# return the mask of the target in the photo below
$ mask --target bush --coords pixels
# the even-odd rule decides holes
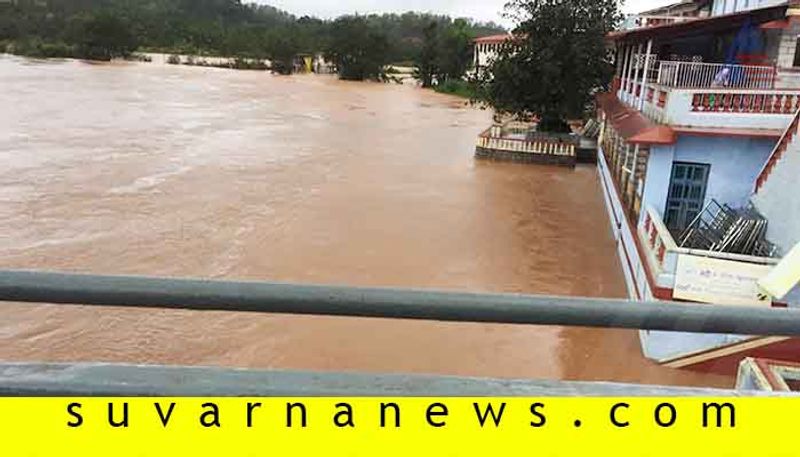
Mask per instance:
[[[180,56],[173,54],[167,58],[167,63],[171,65],[179,65],[181,64],[181,60]]]
[[[0,48],[6,52],[19,55],[36,58],[69,58],[75,56],[75,51],[73,47],[62,42],[50,43],[45,43],[38,39],[19,41],[10,43]]]

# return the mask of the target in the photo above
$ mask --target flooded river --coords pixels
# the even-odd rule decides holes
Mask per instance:
[[[407,86],[338,82],[334,78],[311,76],[277,77],[262,73],[144,64],[91,65],[77,62],[35,62],[0,56],[0,267],[96,273],[156,275],[610,297],[624,297],[624,285],[604,211],[596,170],[477,162],[472,158],[475,136],[489,124],[490,113],[467,107],[458,99]],[[0,304],[0,359],[15,361],[94,361],[205,365],[257,368],[416,373],[501,377],[628,381],[649,383],[731,386],[732,380],[663,369],[642,358],[636,332],[545,327],[459,324],[353,319]]]

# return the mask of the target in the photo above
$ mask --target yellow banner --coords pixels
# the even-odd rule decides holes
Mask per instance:
[[[797,456],[796,434],[800,399],[722,398],[718,399],[530,398],[272,398],[268,399],[228,398],[125,399],[119,398],[61,398],[39,399],[0,399],[0,447],[3,456],[76,456],[95,457],[190,456],[194,457],[265,456],[369,456],[373,457],[472,456],[650,456],[681,457],[691,455],[737,456]]]

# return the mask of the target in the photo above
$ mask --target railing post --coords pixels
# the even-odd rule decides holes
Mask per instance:
[[[662,83],[662,76],[663,66],[663,62],[657,61],[658,66],[657,81],[656,79],[657,84],[661,85]]]

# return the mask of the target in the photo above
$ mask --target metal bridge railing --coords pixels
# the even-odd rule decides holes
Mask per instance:
[[[800,336],[800,311],[789,309],[773,309],[659,302],[641,303],[619,300],[550,297],[529,295],[472,293],[278,284],[274,283],[83,275],[22,271],[0,271],[0,301],[208,311],[228,311],[466,322],[573,326],[772,336]]]

